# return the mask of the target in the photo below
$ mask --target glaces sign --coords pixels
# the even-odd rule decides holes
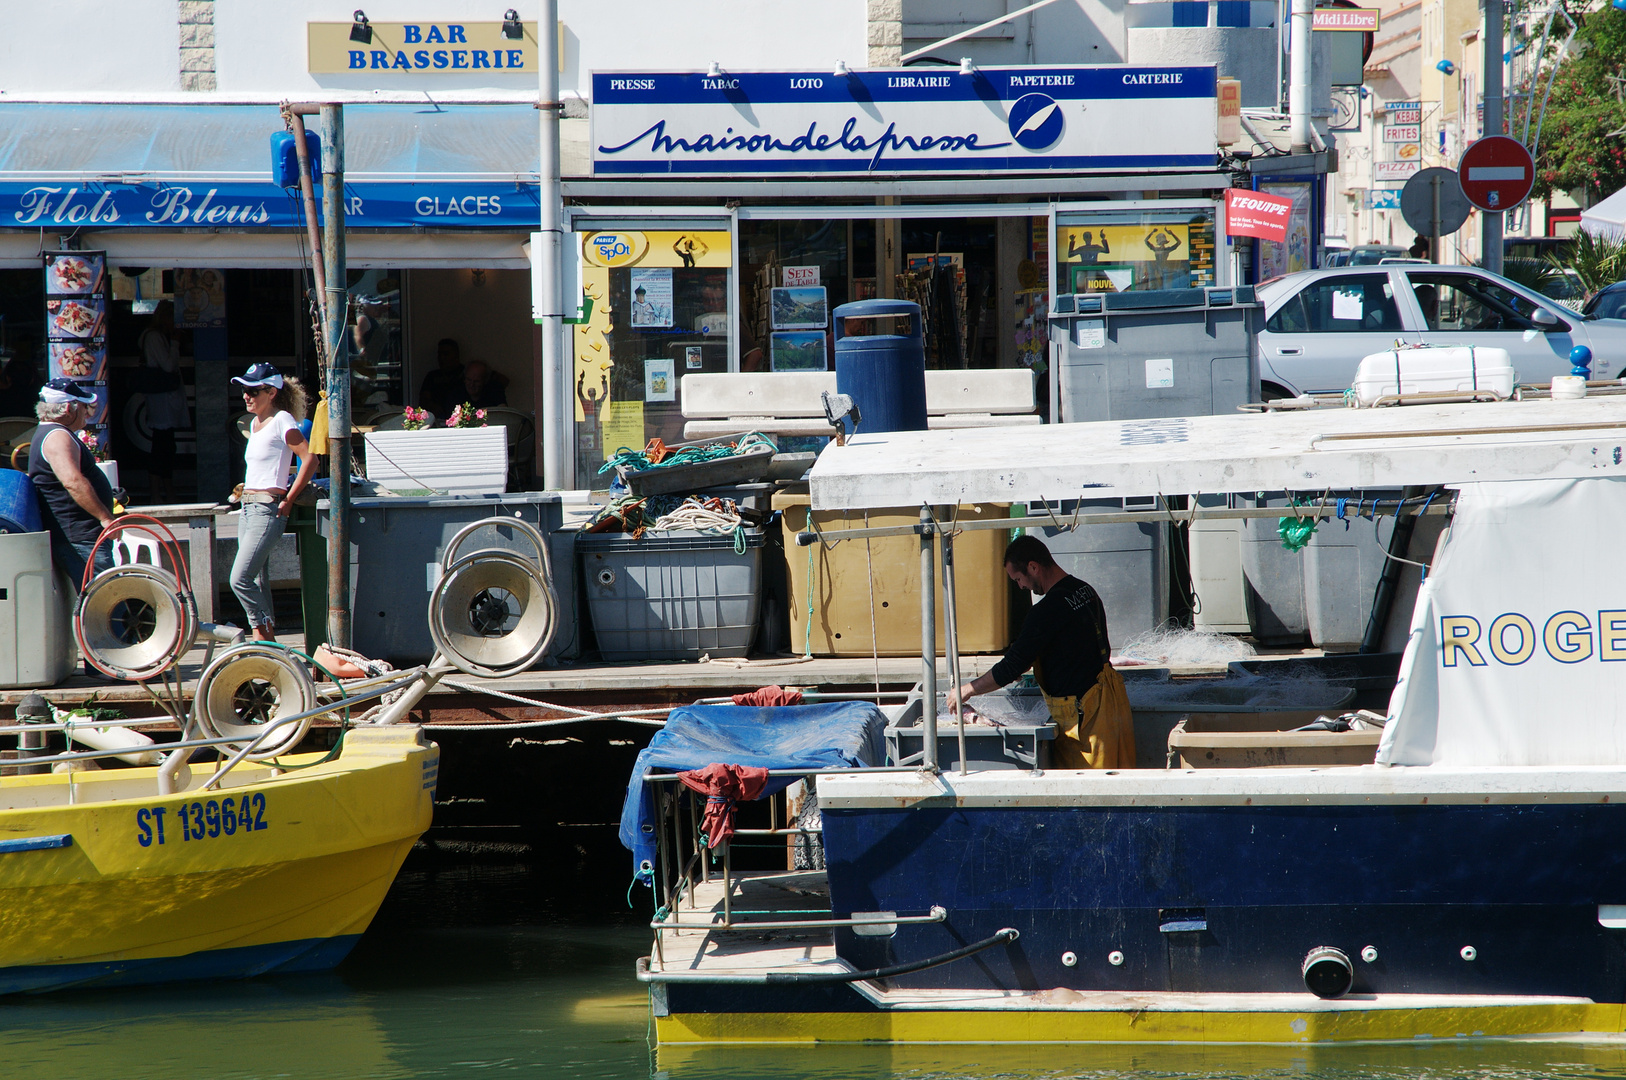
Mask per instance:
[[[412,23],[370,23],[373,40],[369,43],[350,41],[351,23],[307,23],[308,71],[314,74],[360,73],[439,75],[495,75],[528,73],[534,78],[537,71],[537,22],[523,22],[524,34],[518,41],[502,36],[502,22]]]
[[[1214,67],[1137,67],[981,68],[966,75],[948,67],[866,71],[834,76],[826,72],[729,72],[715,77],[692,72],[594,73],[591,116],[594,175],[781,174],[1011,173],[1016,172],[1213,168],[1216,151],[1216,79]]]

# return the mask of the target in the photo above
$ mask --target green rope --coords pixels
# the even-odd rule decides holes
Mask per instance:
[[[631,471],[643,471],[696,464],[751,452],[765,446],[772,452],[777,452],[776,444],[766,436],[757,432],[748,432],[736,442],[686,446],[671,450],[660,462],[651,462],[643,450],[621,446],[598,470],[599,476],[621,467]]]
[[[733,531],[733,549],[735,554],[742,556],[746,554],[747,550],[747,539],[743,523],[736,525]]]

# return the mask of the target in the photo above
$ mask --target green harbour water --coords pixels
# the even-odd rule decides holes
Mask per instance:
[[[1324,1048],[1107,1046],[833,1046],[764,1049],[714,1048],[652,1050],[647,1000],[633,974],[633,960],[648,950],[647,916],[629,912],[608,874],[578,881],[579,870],[551,860],[513,856],[458,857],[419,851],[411,858],[371,929],[346,964],[329,974],[13,998],[0,1005],[0,1080],[349,1080],[353,1078],[556,1077],[565,1080],[842,1080],[1069,1080],[1159,1080],[1188,1077],[1281,1080],[1404,1080],[1626,1077],[1626,1043],[1454,1041]]]

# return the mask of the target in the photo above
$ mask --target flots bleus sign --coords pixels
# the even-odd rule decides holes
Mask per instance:
[[[1227,193],[1225,233],[1229,236],[1249,236],[1281,243],[1286,243],[1288,222],[1292,204],[1290,199],[1243,189],[1230,189]]]

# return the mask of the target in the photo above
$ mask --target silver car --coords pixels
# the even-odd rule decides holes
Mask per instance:
[[[1626,367],[1626,319],[1586,319],[1563,305],[1499,276],[1472,267],[1392,264],[1299,272],[1261,284],[1257,292],[1266,309],[1266,329],[1257,336],[1264,397],[1343,391],[1351,385],[1362,357],[1404,344],[1498,347],[1507,350],[1520,382],[1544,382],[1571,371],[1570,350],[1578,344],[1592,348],[1594,378],[1620,377]]]

